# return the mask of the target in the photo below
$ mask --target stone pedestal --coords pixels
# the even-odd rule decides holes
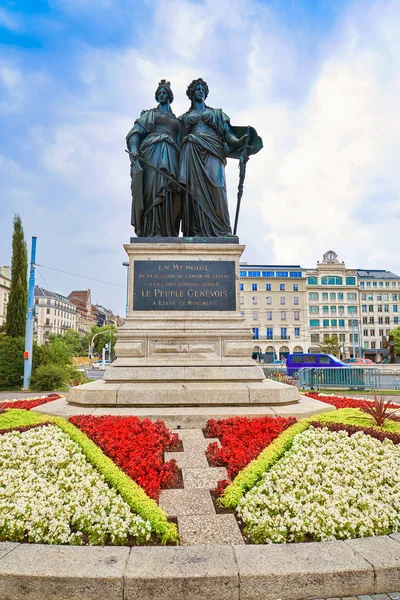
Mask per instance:
[[[296,403],[300,396],[296,388],[265,379],[262,368],[251,359],[253,344],[251,331],[240,312],[239,283],[240,258],[244,249],[237,238],[214,239],[210,238],[190,239],[134,238],[124,247],[129,257],[129,312],[124,324],[119,330],[115,351],[118,358],[106,369],[103,380],[72,388],[68,395],[68,402],[91,405],[136,406],[261,405]]]

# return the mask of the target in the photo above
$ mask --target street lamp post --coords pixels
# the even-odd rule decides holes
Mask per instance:
[[[129,267],[129,263],[127,262],[122,262],[123,266],[127,267],[127,271],[126,290],[126,299],[125,316],[127,316],[129,311]]]

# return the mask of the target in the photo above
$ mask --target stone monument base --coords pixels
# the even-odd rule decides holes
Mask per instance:
[[[166,240],[162,238],[134,238],[124,247],[129,257],[129,311],[124,324],[119,330],[115,351],[118,358],[106,369],[103,380],[72,388],[67,397],[68,403],[96,406],[221,406],[278,405],[298,402],[300,395],[297,388],[266,379],[262,369],[251,357],[253,350],[252,332],[240,311],[239,279],[240,275],[240,258],[245,246],[238,245],[238,238],[203,238]]]

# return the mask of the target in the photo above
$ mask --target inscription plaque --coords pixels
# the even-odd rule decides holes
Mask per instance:
[[[191,310],[198,311],[231,311],[236,309],[235,261],[187,261],[183,260],[171,261],[159,261],[139,260],[134,262],[134,295],[133,310],[165,310],[169,311],[180,310],[187,311]]]

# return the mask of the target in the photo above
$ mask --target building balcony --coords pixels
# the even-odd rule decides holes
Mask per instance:
[[[263,335],[259,335],[257,336],[253,334],[253,340],[268,341],[290,341],[290,336],[288,335],[284,337],[280,335],[269,336]]]

